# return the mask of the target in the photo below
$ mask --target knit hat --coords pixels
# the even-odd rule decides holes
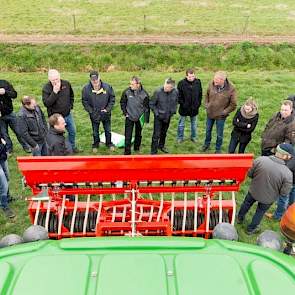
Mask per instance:
[[[277,146],[276,151],[284,155],[295,156],[295,152],[292,144],[286,143],[282,143]]]

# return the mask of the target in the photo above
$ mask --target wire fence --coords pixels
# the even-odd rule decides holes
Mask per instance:
[[[295,33],[295,17],[293,19],[288,16],[260,16],[244,15],[227,17],[222,15],[209,15],[205,14],[186,17],[187,16],[180,17],[179,14],[158,15],[138,14],[130,16],[118,15],[119,16],[109,15],[100,16],[84,15],[72,14],[59,16],[53,14],[49,15],[29,16],[4,14],[0,20],[0,32],[5,33],[51,33],[104,34],[116,34],[125,33],[134,34],[138,33],[197,34],[208,34],[212,35],[229,34],[239,35],[252,34],[273,35],[284,34],[286,35]]]

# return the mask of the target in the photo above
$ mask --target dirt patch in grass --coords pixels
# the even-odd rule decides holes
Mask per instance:
[[[89,36],[67,35],[49,35],[33,34],[29,35],[21,34],[16,35],[0,34],[0,43],[18,43],[41,44],[63,44],[91,44],[95,43],[112,44],[170,44],[174,45],[191,44],[232,44],[247,41],[259,44],[287,43],[291,44],[295,44],[295,36],[267,36],[245,35],[214,36],[208,36],[178,35],[148,35],[144,34],[138,35],[105,35]]]

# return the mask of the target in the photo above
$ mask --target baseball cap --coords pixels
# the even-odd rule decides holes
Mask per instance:
[[[90,71],[90,79],[94,81],[98,80],[99,79],[99,75],[98,71],[92,70],[94,71]]]

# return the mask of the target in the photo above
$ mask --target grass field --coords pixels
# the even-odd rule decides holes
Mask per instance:
[[[84,0],[36,0],[29,3],[25,0],[13,1],[0,0],[1,7],[0,32],[12,34],[17,33],[26,34],[30,33],[55,34],[86,34],[90,35],[103,34],[138,34],[143,32],[147,34],[182,34],[215,35],[292,35],[295,31],[295,2],[291,0],[263,0],[259,1],[247,0],[239,0],[235,1],[225,0],[216,1],[212,0],[193,1],[187,0],[182,1],[170,0],[148,0],[126,1],[115,0],[111,1],[99,0],[88,1]]]
[[[97,68],[105,72],[123,71],[134,72],[148,71],[163,72],[178,72],[188,67],[195,67],[209,71],[214,71],[220,68],[231,71],[246,71],[255,69],[260,70],[293,70],[295,67],[295,46],[286,44],[266,45],[257,45],[250,42],[244,42],[229,46],[217,45],[206,46],[198,45],[169,46],[167,45],[103,45],[99,44],[81,45],[66,45],[62,44],[40,45],[30,45],[0,44],[0,67],[1,71],[25,72],[46,72],[49,67],[56,67],[62,71],[73,72],[87,72],[93,68]]]
[[[260,135],[267,121],[273,113],[279,109],[281,101],[294,91],[295,77],[295,71],[265,71],[253,70],[248,72],[238,71],[229,72],[230,79],[236,86],[239,96],[239,106],[249,96],[253,96],[259,103],[261,117],[254,135],[253,139],[248,148],[248,152],[254,153],[257,157],[260,152]],[[183,72],[159,72],[153,71],[125,72],[105,72],[101,74],[103,80],[113,85],[117,97],[112,117],[112,130],[119,133],[124,133],[124,121],[119,106],[120,96],[124,88],[128,86],[129,78],[134,74],[139,74],[145,87],[150,94],[157,87],[162,85],[164,78],[171,76],[178,81],[184,76]],[[16,155],[24,155],[15,139],[15,135],[12,135],[15,145],[15,154],[8,160],[11,174],[11,193],[19,199],[11,205],[16,212],[18,217],[9,222],[0,215],[0,237],[8,233],[21,233],[29,224],[28,215],[26,210],[27,204],[24,198],[30,194],[29,189],[21,190],[21,177],[17,169]],[[78,145],[84,149],[83,155],[91,154],[91,126],[86,112],[82,109],[80,92],[83,86],[88,80],[88,72],[62,72],[62,78],[71,81],[76,97],[74,111],[74,115],[77,127],[77,133]],[[16,112],[19,108],[19,98],[26,94],[35,95],[42,106],[41,91],[42,86],[47,80],[46,73],[35,72],[25,73],[2,72],[1,77],[11,81],[17,90],[19,95],[14,103]],[[167,146],[172,153],[200,153],[204,138],[205,124],[205,112],[202,106],[198,119],[198,142],[194,144],[189,139],[189,130],[187,125],[186,132],[186,142],[180,145],[176,145],[176,132],[178,115],[174,116],[168,132]],[[142,150],[143,154],[149,154],[153,124],[151,122],[144,127]],[[223,151],[226,152],[232,127],[231,123],[232,115],[226,121]],[[197,74],[202,81],[204,90],[212,76],[212,71],[200,70]],[[255,237],[248,237],[245,233],[243,227],[238,225],[240,240],[246,242],[255,242]],[[278,230],[278,223],[263,220],[262,229],[271,229]],[[247,190],[248,184],[247,180],[238,196],[238,204],[240,204]],[[99,152],[103,154],[110,154],[103,146]],[[114,154],[122,154],[124,150],[116,150]],[[247,223],[254,212],[253,211],[248,216]]]

